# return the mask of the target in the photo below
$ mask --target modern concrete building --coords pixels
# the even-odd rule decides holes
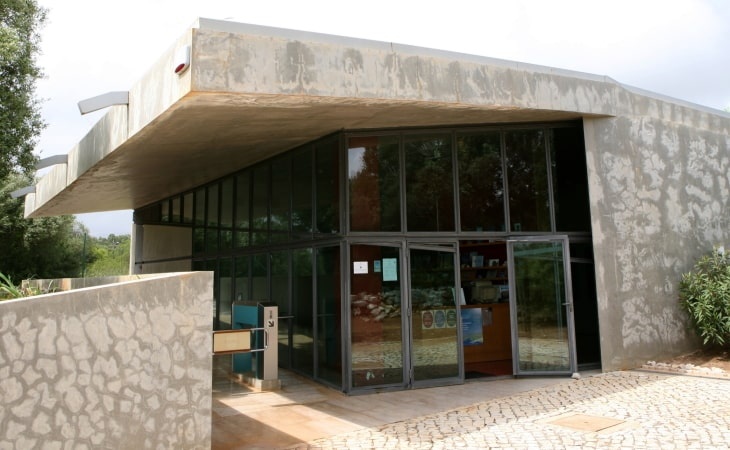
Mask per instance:
[[[584,367],[626,368],[693,348],[696,343],[677,301],[677,281],[701,253],[730,240],[730,115],[626,86],[609,78],[514,62],[387,43],[200,19],[130,91],[96,99],[110,110],[26,198],[26,214],[30,217],[134,208],[134,273],[215,270],[216,327],[230,328],[233,301],[273,301],[279,305],[279,364],[350,393],[459,382],[472,376],[570,374]]]

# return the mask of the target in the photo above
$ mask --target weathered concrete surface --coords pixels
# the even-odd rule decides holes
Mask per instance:
[[[131,282],[0,302],[0,448],[209,448],[211,436],[211,408],[213,277],[210,271],[159,276]]]
[[[654,113],[641,111],[632,97],[645,97],[610,78],[502,60],[384,43],[201,19],[198,25],[181,36],[142,80],[129,90],[129,107],[114,107],[83,141],[94,145],[80,145],[76,156],[69,158],[65,186],[54,184],[48,195],[28,196],[30,215],[35,216],[137,208],[220,177],[237,168],[243,167],[340,129],[543,121]],[[692,126],[712,121],[713,113],[701,108],[677,108],[678,100],[660,100],[653,103],[661,111],[679,111],[676,119]],[[192,59],[190,69],[179,76],[173,72],[175,53],[185,45],[191,45]]]
[[[187,227],[148,225],[135,225],[133,229],[130,257],[131,272],[135,274],[150,274],[168,272],[190,271],[192,269],[190,256],[192,255],[192,229]]]
[[[717,118],[714,123],[701,123],[702,118],[687,111],[680,117],[655,108],[652,116],[634,116],[584,120],[588,165],[603,369],[610,370],[638,367],[649,359],[656,359],[690,350],[697,342],[688,326],[687,318],[678,305],[678,284],[682,273],[690,271],[697,257],[716,246],[730,244],[730,120]],[[685,122],[674,122],[676,118],[689,119]]]

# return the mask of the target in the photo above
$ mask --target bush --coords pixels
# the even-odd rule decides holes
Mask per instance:
[[[724,247],[714,249],[710,254],[702,256],[696,263],[693,271],[683,274],[679,287],[680,301],[681,305],[688,313],[693,324],[703,341],[704,345],[717,346],[723,346],[730,345],[730,257],[725,253]]]
[[[14,299],[42,294],[39,290],[34,288],[27,288],[17,287],[8,276],[0,272],[0,300]]]

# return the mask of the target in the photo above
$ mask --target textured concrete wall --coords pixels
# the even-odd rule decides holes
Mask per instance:
[[[659,102],[637,97],[628,101],[625,106],[647,114],[612,118],[584,120],[590,188],[592,224],[595,253],[603,370],[609,370],[635,367],[647,361],[688,351],[698,345],[694,333],[688,326],[686,314],[678,307],[678,283],[683,273],[691,269],[697,257],[716,246],[730,243],[730,120],[719,115],[715,117]]]
[[[446,108],[453,103],[497,109],[522,108],[606,114],[613,113],[617,98],[623,90],[619,84],[606,77],[496,59],[380,42],[263,27],[230,25],[230,31],[225,31],[226,23],[201,19],[201,24],[213,24],[208,28],[194,29],[193,41],[192,91],[284,95],[302,95],[301,104],[310,98],[369,99],[393,103],[407,101],[444,102],[438,108]]]
[[[211,435],[211,389],[212,373],[211,340],[213,301],[212,272],[167,275],[119,284],[0,302],[0,448],[30,449],[93,448],[209,448]]]

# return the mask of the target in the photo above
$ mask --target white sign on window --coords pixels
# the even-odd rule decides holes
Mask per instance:
[[[357,261],[353,262],[353,273],[356,274],[367,274],[368,272],[368,262],[366,261]]]

